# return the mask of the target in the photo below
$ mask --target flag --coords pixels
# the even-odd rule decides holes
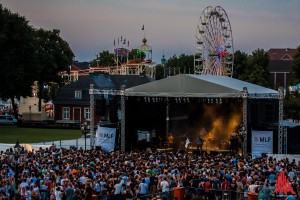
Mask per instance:
[[[124,38],[123,44],[126,44],[126,38]]]
[[[129,47],[129,39],[127,43],[128,45]]]
[[[142,30],[144,30],[144,24],[142,27]]]

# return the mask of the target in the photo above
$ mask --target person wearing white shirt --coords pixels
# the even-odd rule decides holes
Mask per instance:
[[[170,187],[168,182],[166,181],[166,177],[164,177],[164,179],[160,184],[161,189],[163,194],[163,196],[168,196],[169,188]]]

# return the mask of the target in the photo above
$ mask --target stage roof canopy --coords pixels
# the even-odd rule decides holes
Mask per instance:
[[[238,98],[242,97],[242,92],[244,87],[246,87],[248,91],[249,98],[259,98],[257,99],[265,98],[278,98],[278,92],[274,90],[253,84],[243,81],[235,79],[225,76],[205,75],[183,74],[179,74],[174,76],[173,76],[141,85],[135,87],[129,88],[125,90],[125,96],[135,96],[158,97],[191,97],[208,98],[206,97],[215,98]]]

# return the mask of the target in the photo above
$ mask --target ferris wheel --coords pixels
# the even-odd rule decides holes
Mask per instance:
[[[210,6],[205,8],[200,17],[197,27],[195,46],[194,64],[195,70],[194,68],[195,74],[212,75],[223,75],[232,77],[233,71],[234,51],[232,33],[230,22],[228,18],[227,14],[223,8],[219,6],[215,7]]]

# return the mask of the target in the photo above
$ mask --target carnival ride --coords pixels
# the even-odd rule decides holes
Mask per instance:
[[[129,59],[129,55],[131,51],[125,48],[115,48],[114,51],[114,57],[116,64],[116,66],[111,66],[107,68],[107,72],[110,74],[129,75],[141,75],[143,74],[148,76],[152,78],[155,78],[155,69],[156,63],[152,61],[152,48],[147,43],[147,39],[144,37],[142,41],[144,43],[136,49],[133,53],[133,58]]]
[[[219,6],[214,7],[210,6],[205,8],[200,17],[197,27],[195,46],[194,64],[194,68],[195,74],[210,75],[223,75],[232,77],[233,72],[234,50],[233,42],[231,25],[227,14],[223,8]]]

